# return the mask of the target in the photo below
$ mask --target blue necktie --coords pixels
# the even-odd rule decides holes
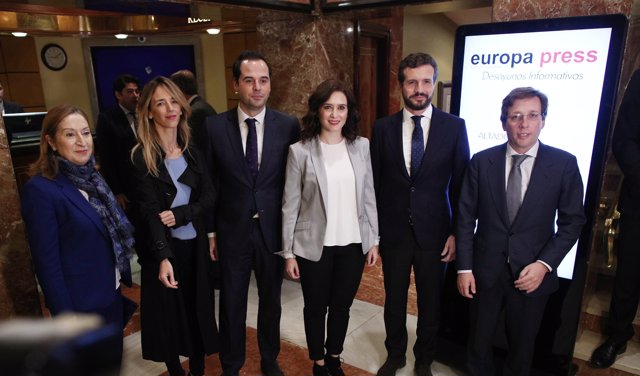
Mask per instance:
[[[423,131],[421,125],[421,120],[422,116],[416,116],[411,117],[415,125],[412,135],[411,148],[411,155],[410,174],[413,179],[419,170],[422,160],[424,153],[424,136]]]
[[[248,118],[244,120],[248,126],[248,132],[246,141],[245,158],[248,167],[254,180],[258,172],[258,151],[257,140],[256,123],[256,119]]]

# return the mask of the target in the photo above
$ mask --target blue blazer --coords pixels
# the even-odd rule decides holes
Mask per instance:
[[[540,144],[528,187],[520,209],[512,224],[508,221],[505,181],[506,143],[477,153],[472,159],[465,176],[460,197],[456,242],[458,270],[472,270],[478,290],[495,286],[508,258],[510,267],[515,280],[524,267],[537,260],[543,261],[552,267],[553,273],[547,273],[540,286],[529,296],[538,296],[553,293],[558,287],[556,268],[579,237],[586,219],[583,206],[583,185],[576,158],[567,152],[546,145]],[[558,230],[555,231],[556,213]]]
[[[250,232],[253,214],[259,213],[260,218],[259,222],[267,249],[274,253],[281,250],[281,218],[282,198],[285,180],[285,172],[289,146],[299,140],[300,128],[298,120],[292,116],[267,108],[264,121],[264,132],[261,165],[254,182],[246,163],[238,121],[237,107],[226,112],[207,118],[208,144],[207,160],[212,169],[212,179],[218,195],[215,211],[215,225],[217,243],[220,249],[233,249],[237,239],[245,238]]]
[[[434,106],[428,138],[421,166],[416,176],[410,177],[407,171],[403,151],[402,128],[402,111],[375,121],[371,143],[371,156],[378,211],[381,247],[399,244],[405,235],[408,224],[412,220],[416,240],[422,250],[441,253],[448,236],[454,233],[455,209],[459,193],[460,185],[470,155],[466,128],[464,120],[439,110]]]
[[[37,278],[43,291],[47,307],[55,315],[65,311],[90,312],[107,307],[121,296],[116,289],[115,270],[115,260],[109,235],[96,211],[69,179],[60,174],[53,180],[40,176],[33,177],[24,187],[21,198],[22,214],[26,225],[31,252]],[[130,282],[131,275],[122,277]]]

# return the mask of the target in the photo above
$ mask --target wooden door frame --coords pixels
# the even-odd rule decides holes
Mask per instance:
[[[370,37],[379,41],[379,51],[377,64],[378,70],[381,74],[377,82],[376,96],[378,99],[376,105],[376,114],[379,116],[385,116],[389,114],[389,86],[390,67],[391,35],[389,28],[382,25],[369,22],[357,21],[356,26],[354,49],[354,92],[358,95],[360,87],[360,41],[360,37]]]

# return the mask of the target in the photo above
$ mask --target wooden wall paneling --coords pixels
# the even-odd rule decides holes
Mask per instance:
[[[39,55],[36,51],[34,39],[30,37],[23,38],[9,37],[7,38],[1,38],[0,41],[1,48],[5,57],[5,67],[7,72],[39,72],[39,68],[38,63]]]
[[[44,98],[41,78],[39,72],[35,72],[31,73],[7,73],[8,81],[8,85],[11,89],[11,100],[17,102],[27,108],[44,106]]]

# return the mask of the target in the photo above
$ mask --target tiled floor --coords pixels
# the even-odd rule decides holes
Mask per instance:
[[[351,316],[344,351],[341,355],[344,360],[346,375],[357,376],[373,375],[386,358],[384,343],[385,336],[383,318],[384,291],[382,287],[381,269],[379,265],[366,270],[357,298],[351,309]],[[304,328],[302,320],[303,302],[300,284],[285,279],[282,289],[282,306],[281,333],[282,345],[279,362],[287,376],[305,376],[311,374],[311,363],[307,355]],[[125,348],[121,376],[164,375],[166,370],[164,364],[148,361],[141,358],[139,319],[136,315],[126,329]],[[261,375],[259,368],[259,357],[255,338],[256,318],[258,306],[257,290],[252,279],[249,295],[247,322],[247,362],[240,375],[248,376]],[[464,373],[436,362],[432,368],[435,376],[458,376]],[[206,375],[220,375],[221,371],[217,354],[207,358]],[[410,350],[407,354],[407,365],[397,373],[397,376],[413,376],[413,355]],[[415,340],[416,317],[408,313],[407,322],[410,346]],[[125,290],[128,296],[135,299],[139,296],[139,288]],[[409,305],[408,312],[415,313],[415,303]]]
[[[351,309],[351,316],[344,351],[341,355],[345,363],[344,369],[347,375],[354,376],[374,375],[380,365],[384,362],[386,355],[384,344],[385,338],[383,316],[384,291],[381,266],[377,265],[366,269],[355,301]],[[279,361],[287,376],[306,376],[311,374],[311,363],[308,359],[302,318],[303,300],[300,285],[296,282],[285,280],[282,289],[281,350]],[[574,363],[579,367],[578,376],[617,376],[640,375],[640,345],[635,342],[630,343],[627,352],[619,357],[613,368],[602,370],[595,370],[588,367],[587,362],[593,349],[603,340],[596,332],[585,331],[578,339],[574,354]],[[139,324],[139,316],[137,312],[125,330],[125,348],[121,376],[150,376],[167,375],[164,364],[143,360],[141,356]],[[259,355],[256,342],[256,318],[258,306],[257,290],[252,279],[249,294],[247,325],[247,361],[240,375],[249,376],[260,376]],[[415,291],[413,283],[409,293],[410,301],[407,308],[407,323],[410,347],[415,340],[416,318]],[[452,376],[465,375],[460,371],[437,362],[431,367],[435,376]],[[220,375],[222,370],[216,353],[206,359],[206,375]],[[398,372],[396,376],[413,376],[413,355],[410,350],[407,354],[407,366]],[[139,286],[132,289],[125,289],[124,293],[134,300],[139,301]],[[597,299],[589,303],[590,309],[602,309],[603,305]],[[139,274],[134,273],[134,282]]]

